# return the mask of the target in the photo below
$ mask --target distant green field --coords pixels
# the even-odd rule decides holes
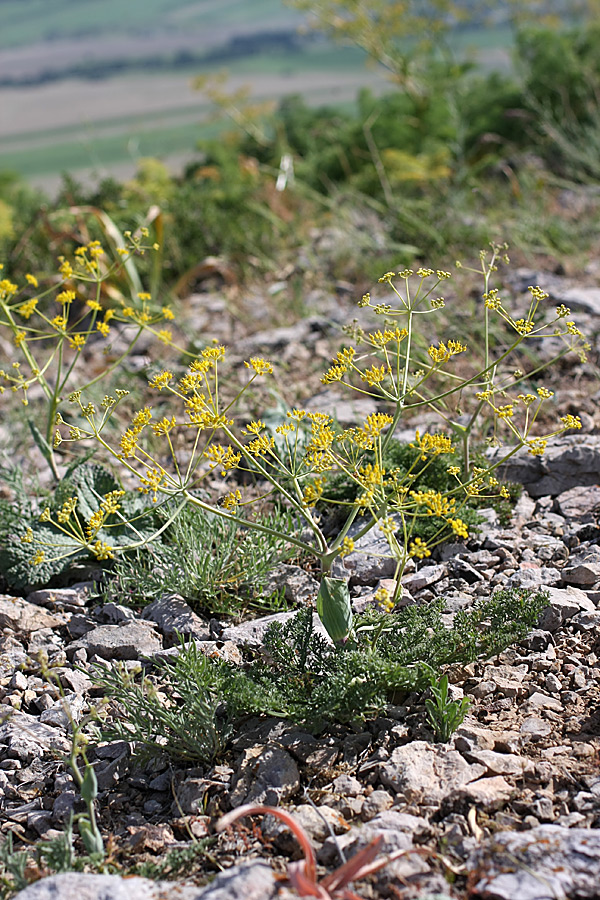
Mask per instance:
[[[300,21],[300,14],[286,7],[281,0],[178,0],[76,0],[0,0],[0,47],[7,48],[43,41],[79,37],[119,35],[152,31],[168,31],[176,28],[187,29],[191,27],[243,25],[264,17],[266,28],[283,26],[286,22],[290,26]]]
[[[4,151],[0,156],[0,169],[17,172],[26,177],[36,177],[86,169],[109,170],[113,165],[150,156],[161,157],[184,151],[192,152],[200,139],[215,136],[223,126],[215,123],[188,123],[181,125],[168,125],[145,129],[137,129],[129,133],[107,136],[98,135],[91,132],[88,136],[80,135],[64,141],[12,151]]]

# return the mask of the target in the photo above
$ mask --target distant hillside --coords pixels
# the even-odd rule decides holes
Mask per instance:
[[[303,18],[301,14],[284,6],[281,0],[180,0],[73,0],[0,0],[0,86],[34,85],[69,77],[100,78],[128,71],[175,70],[204,63],[225,62],[274,50],[286,52],[297,47],[300,40],[297,29]]]

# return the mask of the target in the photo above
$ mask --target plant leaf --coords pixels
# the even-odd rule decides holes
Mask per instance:
[[[338,642],[346,640],[351,632],[353,618],[348,584],[346,580],[323,575],[317,599],[317,611],[325,628],[333,641]]]

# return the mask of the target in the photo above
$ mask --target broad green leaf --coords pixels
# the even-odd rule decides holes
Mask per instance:
[[[334,642],[346,640],[351,632],[353,619],[348,584],[346,580],[323,575],[317,599],[317,611],[325,628]]]

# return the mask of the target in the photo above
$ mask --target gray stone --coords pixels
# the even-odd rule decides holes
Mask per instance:
[[[315,848],[320,847],[327,838],[332,834],[340,835],[348,831],[350,827],[338,811],[326,805],[320,805],[316,808],[308,803],[293,808],[291,812],[296,823],[300,825],[308,835]],[[300,858],[301,854],[297,839],[283,822],[274,816],[267,816],[263,821],[261,829],[265,837],[274,839],[278,849],[282,852],[290,855],[294,858]]]
[[[237,866],[219,873],[210,885],[201,890],[196,888],[197,893],[184,896],[180,900],[236,900],[240,898],[247,900],[293,900],[293,895],[285,889],[281,889],[275,878],[275,874],[269,865],[261,861],[253,861]],[[176,892],[178,884],[171,885],[171,893],[164,895],[166,900],[179,900],[179,896]]]
[[[552,734],[552,725],[544,719],[541,719],[536,716],[528,716],[521,724],[521,733],[523,737],[533,741],[538,741]]]
[[[42,879],[28,886],[17,894],[13,900],[64,900],[75,897],[79,900],[197,900],[201,897],[207,900],[221,900],[218,894],[210,895],[196,886],[181,883],[157,882],[136,876],[125,879],[115,875],[100,875],[83,873],[67,872]],[[252,894],[244,893],[245,900],[259,900],[259,893]],[[266,898],[273,896],[267,893]]]
[[[120,624],[126,622],[136,620],[136,612],[130,607],[119,604],[113,602],[109,602],[100,607],[98,607],[94,610],[94,614],[101,624]]]
[[[558,508],[563,516],[570,521],[592,521],[594,517],[600,512],[600,486],[596,484],[592,485],[578,486],[562,493],[556,498],[556,503]]]
[[[0,595],[0,628],[8,628],[16,632],[30,633],[45,628],[55,628],[65,623],[64,619],[60,616],[49,613],[37,606],[21,598],[8,595]]]
[[[580,630],[589,631],[596,629],[600,629],[600,611],[597,610],[593,612],[583,612],[579,613],[570,620],[572,625],[576,625]]]
[[[525,832],[512,831],[496,833],[472,853],[467,865],[468,871],[481,873],[472,886],[473,893],[485,900],[552,900],[556,898],[576,897],[580,900],[595,900],[598,896],[598,873],[600,869],[600,834],[592,829],[566,828],[553,824],[539,826]]]
[[[445,576],[447,572],[445,564],[433,564],[424,566],[414,573],[402,578],[402,585],[411,593],[415,593],[431,586]]]
[[[562,571],[562,576],[563,580],[570,584],[589,586],[595,585],[600,579],[600,546],[593,544],[583,548],[569,560],[569,565],[564,567]]]
[[[532,771],[533,767],[532,763],[528,760],[522,757],[511,754],[505,754],[490,750],[473,750],[465,755],[470,762],[475,762],[485,766],[489,775],[497,775],[521,777],[526,773]]]
[[[77,640],[68,645],[67,652],[70,657],[78,650],[84,648],[89,654],[110,660],[138,660],[150,655],[162,648],[162,641],[154,630],[152,624],[137,620],[120,625],[104,625],[96,627]]]
[[[538,691],[536,691],[529,696],[524,708],[529,711],[542,710],[549,710],[560,713],[564,711],[563,705],[557,698],[548,696]]]
[[[558,677],[554,673],[550,672],[545,677],[545,682],[544,680],[545,687],[550,693],[555,694],[559,693],[562,689],[562,684]]]
[[[78,794],[73,790],[67,790],[58,795],[53,804],[52,809],[52,818],[55,823],[59,825],[64,825],[75,812],[78,801],[80,799]]]
[[[197,640],[209,640],[211,636],[208,624],[196,614],[182,597],[176,594],[170,594],[154,601],[143,610],[142,618],[155,623],[165,638],[165,646],[169,647],[178,644],[178,635],[191,637]]]
[[[382,856],[405,850],[410,850],[413,845],[412,826],[415,820],[420,822],[419,817],[408,816],[391,809],[379,814],[361,827],[354,827],[346,834],[339,837],[334,841],[331,837],[326,841],[318,855],[319,861],[325,864],[339,864],[338,846],[343,850],[347,858],[353,855],[377,837],[382,837],[380,852]],[[384,868],[377,876],[380,881],[397,883],[403,879],[413,877],[429,873],[429,866],[419,855],[409,853]]]
[[[555,496],[575,487],[597,485],[600,468],[600,435],[579,434],[561,436],[549,440],[546,451],[542,457],[533,457],[524,449],[519,450],[506,464],[500,467],[500,474],[503,479],[520,482],[532,497]],[[505,454],[508,448],[503,448],[495,455]],[[490,454],[493,461],[495,454]]]
[[[319,589],[319,582],[312,576],[299,566],[282,563],[275,567],[262,589],[264,594],[270,594],[283,589],[286,600],[291,603],[301,604],[316,600]]]
[[[360,781],[353,776],[348,774],[342,774],[335,779],[332,784],[332,788],[335,793],[351,797],[358,797],[363,791],[363,786]]]
[[[366,822],[372,819],[379,814],[389,809],[393,806],[394,800],[389,792],[381,789],[373,791],[365,800],[361,812],[361,819]]]
[[[544,567],[532,562],[523,562],[520,567],[519,570],[510,576],[506,583],[506,588],[534,588],[550,586],[557,584],[561,579],[561,572],[557,569],[553,567]]]
[[[378,523],[366,534],[359,538],[358,534],[365,526],[366,522],[360,519],[352,524],[348,532],[348,536],[355,541],[354,550],[342,560],[336,559],[332,568],[332,576],[337,577],[348,577],[350,585],[370,585],[382,578],[390,578],[395,574],[397,563],[396,559],[392,556],[389,544]]]
[[[176,794],[176,798],[173,805],[174,814],[195,815],[203,811],[204,799],[210,785],[209,779],[196,777],[188,777],[177,787]]]
[[[580,285],[566,287],[562,286],[557,286],[551,290],[551,295],[553,300],[557,300],[572,309],[592,314],[596,316],[600,314],[600,288]]]
[[[65,752],[70,748],[70,743],[64,735],[57,729],[40,723],[37,718],[29,714],[11,710],[4,707],[0,711],[1,716],[6,709],[7,714],[0,725],[0,743],[6,746],[5,755],[11,758],[17,759],[23,763],[29,763],[34,759],[40,757],[46,750]]]
[[[357,395],[343,394],[333,389],[329,388],[318,393],[305,402],[304,407],[309,412],[325,412],[330,415],[343,427],[348,427],[356,425],[377,411],[377,406],[372,398]]]
[[[94,586],[92,582],[84,582],[69,588],[49,589],[43,589],[35,591],[27,595],[27,601],[35,605],[45,607],[52,610],[78,610],[85,606]]]
[[[463,785],[454,790],[444,798],[443,808],[458,808],[469,809],[472,805],[476,805],[488,812],[498,809],[508,802],[516,792],[501,774],[490,777],[484,777]]]
[[[229,798],[233,808],[248,803],[276,806],[289,800],[299,790],[300,780],[298,767],[291,755],[284,750],[272,747],[259,747],[248,750],[243,753]]]
[[[469,765],[459,752],[439,744],[434,745],[424,741],[414,741],[393,750],[389,760],[380,766],[380,781],[402,796],[409,803],[422,803],[428,805],[439,805],[445,796],[457,788],[484,775],[487,767],[478,764]]]
[[[68,693],[62,697],[51,707],[43,711],[40,715],[39,719],[40,723],[62,729],[64,731],[70,730],[72,722],[78,723],[81,718],[84,706],[84,700],[81,694],[72,693]]]
[[[594,610],[594,606],[583,591],[572,587],[561,589],[549,586],[547,589],[549,604],[542,612],[538,620],[537,627],[542,630],[552,633],[558,630],[562,624],[584,609]]]

